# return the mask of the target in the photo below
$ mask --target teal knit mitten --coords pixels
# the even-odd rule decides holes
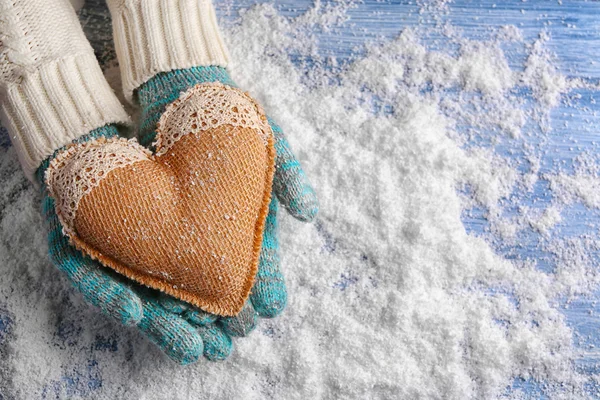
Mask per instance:
[[[318,202],[316,196],[280,127],[269,118],[269,122],[275,138],[276,166],[273,182],[273,194],[265,226],[257,274],[250,298],[241,314],[234,317],[213,317],[224,331],[233,336],[243,336],[252,330],[256,323],[256,315],[269,318],[278,315],[287,305],[287,291],[280,267],[277,216],[280,201],[290,214],[301,221],[312,221],[318,212]],[[151,146],[156,136],[157,123],[168,105],[177,99],[184,92],[196,85],[209,82],[220,82],[228,86],[237,87],[223,67],[209,66],[169,71],[158,74],[140,86],[136,91],[136,98],[142,108],[141,121],[139,125],[139,142],[145,146]],[[164,296],[164,306],[174,312],[189,313],[197,309],[178,300]]]
[[[198,310],[184,310],[175,306],[156,290],[149,289],[129,280],[85,255],[70,244],[67,236],[63,234],[61,224],[55,210],[55,200],[49,196],[45,183],[44,175],[53,157],[49,157],[37,170],[36,177],[43,190],[42,211],[48,226],[48,239],[50,259],[57,268],[63,272],[74,287],[81,292],[87,302],[101,309],[103,313],[124,325],[135,326],[173,360],[181,364],[188,364],[197,361],[202,355],[211,360],[225,359],[230,353],[232,346],[231,338],[220,325],[215,324],[217,317]],[[107,125],[80,138],[75,142],[83,142],[102,137],[108,138],[119,135],[115,125]],[[238,326],[241,321],[245,327],[249,325],[247,321],[253,319],[254,311],[246,308],[229,324],[223,324],[238,334],[243,333]]]

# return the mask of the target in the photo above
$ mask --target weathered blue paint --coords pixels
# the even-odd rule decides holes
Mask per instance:
[[[490,28],[516,24],[527,42],[533,41],[543,29],[553,38],[547,45],[557,54],[561,69],[569,77],[578,77],[593,83],[600,82],[600,64],[597,59],[600,49],[600,3],[580,0],[558,1],[536,0],[456,0],[449,5],[449,13],[441,19],[451,20],[453,25],[462,29],[464,36],[476,39],[489,37]],[[348,11],[352,24],[335,31],[315,33],[321,38],[320,49],[323,54],[333,55],[343,62],[360,56],[362,45],[367,41],[395,37],[403,28],[417,25],[432,26],[437,22],[420,14],[415,0],[365,0]],[[556,171],[559,166],[566,171],[572,170],[574,158],[583,148],[598,158],[597,130],[589,127],[600,127],[600,106],[597,101],[598,92],[587,89],[578,89],[573,92],[569,100],[555,109],[552,116],[552,129],[547,136],[541,173]],[[600,296],[599,292],[590,298],[574,300],[563,312],[580,339],[577,344],[584,350],[593,345],[600,346],[600,304],[596,303]],[[82,14],[84,24],[96,51],[105,64],[115,58],[111,44],[108,14],[102,0],[88,0]],[[539,269],[550,272],[556,268],[552,255],[544,249],[545,239],[535,232],[526,230],[518,234],[519,246],[511,246],[499,241],[492,242],[496,251],[508,259],[532,258],[538,260]],[[590,226],[598,226],[600,212],[576,204],[563,211],[563,220],[551,233],[558,237],[567,238],[585,234],[596,234]],[[82,372],[65,377],[61,382],[50,382],[44,392],[44,397],[52,397],[65,387],[72,393],[91,393],[80,388],[101,386],[101,377],[90,373],[85,366]],[[549,205],[548,183],[542,179],[536,185],[532,193],[518,193],[520,198],[517,204],[508,199],[504,207],[505,215],[516,215],[518,204],[524,203],[532,207],[543,208]],[[524,143],[537,145],[535,137],[526,137],[519,141],[505,140],[494,146],[496,151],[513,159],[524,170],[528,166],[521,150]],[[462,220],[469,233],[485,235],[489,227],[485,215],[487,210],[480,208],[465,210]],[[252,0],[239,0],[233,3],[214,1],[222,24],[232,23],[237,16],[237,11],[257,3]],[[292,16],[300,14],[312,5],[312,0],[280,0],[276,5],[282,14]],[[543,398],[543,383],[517,378],[507,390],[523,389],[533,398]],[[323,239],[322,251],[331,252],[336,250],[337,240],[325,228],[325,222],[318,222],[316,228]],[[522,46],[514,45],[506,49],[511,67],[519,68],[527,53]],[[581,370],[598,374],[598,355],[590,351],[578,363]],[[433,31],[424,41],[431,49],[451,47],[445,38]],[[316,61],[291,54],[289,59],[307,69]],[[0,129],[0,147],[8,146],[7,133]],[[514,93],[524,100],[531,99],[531,93],[521,90]],[[10,326],[10,319],[0,319],[0,343],[2,339],[2,327]],[[374,111],[386,110],[386,105],[374,104]],[[275,336],[272,326],[263,332],[267,336]],[[590,249],[592,256],[598,261],[598,251]],[[349,280],[343,276],[331,285]],[[533,125],[524,129],[537,129]],[[453,96],[451,89],[446,95]],[[340,283],[346,289],[348,284]]]

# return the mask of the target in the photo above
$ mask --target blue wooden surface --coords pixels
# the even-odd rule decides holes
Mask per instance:
[[[319,33],[321,55],[333,55],[341,61],[354,59],[363,53],[365,43],[395,37],[405,27],[432,27],[441,21],[451,21],[452,25],[462,29],[464,37],[480,40],[488,38],[495,27],[514,25],[520,29],[526,44],[534,41],[543,30],[551,36],[546,46],[557,55],[557,66],[569,78],[577,77],[594,84],[600,83],[600,63],[595,59],[600,53],[600,2],[578,1],[518,0],[458,0],[448,4],[446,13],[419,13],[421,7],[413,1],[367,0],[348,10],[349,21],[342,28]],[[575,89],[552,112],[551,129],[540,142],[540,135],[527,135],[527,130],[539,129],[534,125],[524,127],[525,133],[520,139],[503,138],[494,146],[497,152],[512,159],[524,170],[529,166],[521,151],[526,144],[538,146],[541,162],[540,175],[560,170],[571,171],[575,157],[587,149],[598,162],[600,112],[599,92],[591,89]],[[561,306],[569,324],[574,330],[576,343],[583,352],[576,368],[591,373],[599,373],[600,354],[594,349],[600,347],[600,291],[590,298],[579,298]],[[539,268],[549,271],[554,271],[556,258],[545,249],[548,238],[532,230],[525,230],[519,233],[516,244],[508,244],[491,235],[484,209],[474,208],[464,213],[463,220],[467,230],[476,234],[486,236],[498,253],[510,259],[535,259]],[[574,204],[562,210],[562,220],[551,232],[552,238],[566,238],[587,235],[597,239],[600,210],[587,208],[580,204]],[[114,58],[106,9],[100,0],[89,0],[81,14],[85,29],[101,59],[106,62]],[[539,209],[547,208],[552,200],[546,180],[540,179],[531,193],[517,193],[502,205],[506,216],[515,215],[522,204]],[[47,395],[51,397],[53,384],[71,385],[76,393],[84,397],[93,393],[95,385],[102,384],[94,374],[93,360],[71,376],[65,376],[65,382],[48,383]],[[256,1],[244,0],[232,2],[215,0],[219,17],[224,24],[236,23],[238,10],[251,6]],[[312,6],[312,2],[303,0],[277,1],[277,8],[283,15],[296,16]],[[544,398],[541,388],[544,383],[516,379],[512,386],[507,388],[507,394],[518,388],[525,388],[532,398]],[[521,44],[505,49],[511,68],[520,69],[528,52]],[[432,29],[424,41],[430,48],[452,51],[454,44]],[[4,336],[10,333],[11,315],[0,308],[0,358]],[[109,351],[116,346],[116,338],[98,338],[98,351]],[[7,134],[0,131],[0,146],[8,146]],[[487,145],[485,132],[481,133],[478,145]],[[77,329],[66,322],[64,336],[68,342],[68,329]],[[589,249],[597,266],[598,250]],[[311,60],[295,60],[298,64],[310,66]],[[598,394],[598,387],[589,387],[590,394]],[[532,93],[523,92],[519,94],[526,100]],[[80,380],[86,383],[79,393]]]
[[[477,40],[488,40],[496,29],[506,25],[516,25],[523,37],[523,42],[503,49],[513,70],[521,70],[529,50],[522,44],[534,42],[543,31],[551,37],[545,47],[556,55],[556,67],[568,78],[581,78],[584,82],[594,85],[600,84],[600,62],[596,59],[600,52],[600,2],[581,1],[515,0],[459,0],[449,3],[445,12],[421,13],[422,8],[413,1],[366,0],[347,12],[351,19],[339,30],[319,33],[321,56],[334,55],[340,62],[349,61],[363,54],[363,44],[394,38],[405,28],[420,26],[424,28],[447,22],[462,30],[462,37]],[[539,127],[534,124],[525,125],[520,139],[503,137],[494,146],[496,152],[511,159],[523,171],[530,167],[522,149],[529,145],[535,146],[541,158],[540,176],[561,171],[572,172],[575,158],[587,150],[599,162],[598,151],[600,144],[600,95],[596,89],[574,89],[561,99],[560,105],[552,110],[550,131],[544,135],[534,134]],[[509,259],[522,259],[535,260],[538,268],[551,272],[556,269],[556,257],[546,249],[549,240],[583,237],[598,238],[600,210],[587,208],[578,202],[564,208],[561,213],[562,219],[550,232],[550,238],[528,228],[519,233],[512,245],[490,234],[485,209],[474,208],[463,213],[463,221],[467,231],[487,237],[499,254]],[[594,296],[567,301],[563,299],[560,306],[574,332],[574,341],[582,352],[575,368],[590,374],[600,373],[600,354],[595,349],[600,347],[600,290]],[[536,184],[532,193],[516,192],[502,204],[505,217],[518,215],[518,207],[522,205],[541,210],[550,206],[552,201],[548,182],[542,178]],[[519,388],[531,398],[547,398],[543,393],[544,382],[517,378],[506,390],[507,396]],[[428,48],[452,52],[454,44],[434,29],[422,36]],[[289,0],[277,2],[277,8],[284,15],[297,16],[312,5],[310,1]],[[250,6],[254,1],[239,1],[231,8],[218,8],[223,19],[235,19],[235,9]],[[480,132],[477,146],[487,146],[492,133]],[[589,384],[588,391],[593,398],[600,398],[599,386]],[[600,252],[590,247],[589,252],[597,268]],[[531,93],[524,91],[518,95],[526,100],[531,99]],[[309,62],[297,60],[298,64],[311,66]]]

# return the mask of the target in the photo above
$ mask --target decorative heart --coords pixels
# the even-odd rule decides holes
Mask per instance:
[[[227,316],[236,315],[242,308],[252,288],[258,263],[264,225],[269,203],[274,169],[273,135],[262,108],[240,90],[218,83],[196,85],[167,107],[159,122],[155,155],[134,141],[121,138],[101,139],[70,146],[53,160],[46,174],[46,181],[64,232],[75,246],[101,263],[138,282],[167,293],[212,313]]]

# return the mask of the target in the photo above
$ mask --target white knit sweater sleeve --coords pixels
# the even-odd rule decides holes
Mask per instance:
[[[178,69],[213,65],[227,67],[229,57],[218,27],[214,8],[210,0],[107,0],[111,12],[115,45],[120,66],[125,97],[131,102],[134,90],[158,73]]]
[[[54,151],[86,133],[109,123],[128,123],[128,116],[106,81],[69,0],[0,0],[0,115],[3,125],[7,128],[25,173],[31,179],[43,160],[52,155]]]

